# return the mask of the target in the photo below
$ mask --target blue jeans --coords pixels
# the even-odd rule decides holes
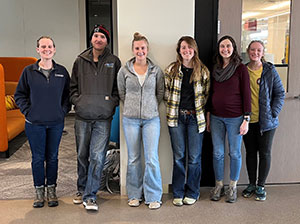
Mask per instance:
[[[210,125],[212,138],[213,148],[213,163],[216,180],[220,181],[224,179],[224,161],[225,141],[226,131],[227,133],[228,141],[229,145],[230,167],[230,180],[235,181],[239,179],[242,162],[241,151],[242,135],[240,135],[240,127],[243,121],[243,116],[232,118],[225,118],[211,115],[210,120]]]
[[[123,126],[125,138],[128,150],[128,160],[126,184],[127,192],[129,200],[134,199],[141,200],[143,191],[146,205],[151,202],[161,202],[162,192],[162,185],[158,152],[158,148],[160,132],[160,119],[157,117],[150,119],[136,119],[123,117]],[[142,173],[142,161],[141,157],[142,143],[143,143],[145,162],[144,176]]]
[[[86,201],[88,199],[92,199],[96,200],[96,195],[100,186],[101,176],[106,156],[106,154],[109,142],[111,124],[111,120],[96,121],[92,121],[88,122],[77,119],[75,121],[75,135],[76,139],[77,159],[77,173],[78,171],[77,188],[79,192],[84,192],[83,197],[83,201]]]
[[[203,133],[198,133],[198,128],[197,121],[195,115],[191,114],[192,115],[179,115],[177,127],[169,127],[169,132],[170,134],[173,153],[173,173],[172,180],[173,198],[182,198],[185,196],[196,199],[198,199],[200,194],[201,166],[202,145],[203,137]],[[186,165],[186,153],[188,156],[188,161]],[[187,165],[187,178],[186,175],[186,167]]]
[[[56,185],[58,168],[58,151],[64,126],[64,122],[56,125],[36,125],[25,122],[25,132],[28,138],[32,154],[32,164],[31,162],[34,186],[45,186],[45,175],[46,177],[46,185]]]

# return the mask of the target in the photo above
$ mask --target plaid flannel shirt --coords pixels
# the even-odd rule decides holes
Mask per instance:
[[[169,127],[178,127],[179,105],[180,101],[181,87],[183,76],[181,69],[181,65],[177,75],[174,77],[171,76],[170,73],[172,65],[166,69],[165,74],[165,90],[164,99],[166,103],[167,112],[166,113],[167,119],[167,123]],[[209,93],[210,83],[210,77],[209,72],[202,70],[203,74],[202,75],[202,80],[194,82],[195,104],[196,116],[198,127],[199,133],[203,132],[206,128],[205,115],[205,105],[207,101]]]

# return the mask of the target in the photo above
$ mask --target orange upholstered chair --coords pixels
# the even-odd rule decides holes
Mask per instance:
[[[0,152],[4,152],[8,150],[8,142],[24,131],[25,123],[25,119],[23,115],[19,109],[10,110],[6,110],[5,101],[5,95],[14,95],[18,82],[24,68],[28,65],[35,63],[38,59],[31,57],[0,57],[0,65],[1,63],[0,70]]]

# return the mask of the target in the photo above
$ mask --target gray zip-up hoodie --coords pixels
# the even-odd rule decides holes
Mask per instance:
[[[144,82],[142,86],[140,85],[139,80],[134,70],[133,65],[135,58],[132,58],[122,67],[118,73],[117,82],[118,80],[118,87],[119,95],[120,99],[124,102],[123,115],[129,118],[150,119],[159,116],[158,105],[162,101],[164,93],[164,78],[162,70],[149,59],[147,57],[148,70],[147,75]]]

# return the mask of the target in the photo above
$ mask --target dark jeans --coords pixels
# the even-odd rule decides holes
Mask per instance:
[[[196,121],[195,115],[191,114],[192,115],[179,115],[178,123],[178,127],[169,127],[170,134],[173,153],[173,173],[172,180],[173,198],[182,198],[185,196],[196,199],[198,199],[200,192],[201,166],[202,145],[203,137],[203,132],[201,133],[198,132],[197,119]],[[186,165],[186,154],[188,154],[188,160]],[[186,167],[187,165],[187,173],[186,171]]]
[[[261,133],[259,123],[249,123],[249,130],[247,134],[243,138],[246,150],[246,162],[249,180],[250,184],[255,185],[257,180],[257,165],[258,161],[257,154],[259,155],[259,161],[258,180],[257,185],[264,186],[267,177],[270,169],[271,163],[271,149],[274,135],[276,129],[274,129]]]
[[[75,121],[75,132],[77,155],[77,170],[78,174],[77,187],[78,191],[84,192],[83,196],[83,200],[93,199],[96,200],[96,195],[100,186],[101,176],[106,156],[109,141],[111,125],[111,120],[95,121],[88,122],[77,119]]]
[[[64,126],[64,123],[53,125],[45,126],[47,125],[36,125],[25,122],[25,132],[28,138],[32,154],[32,171],[34,183],[34,186],[40,186],[45,185],[45,173],[46,175],[46,185],[56,185],[57,178],[58,164],[58,151]],[[45,166],[46,164],[46,170]]]

